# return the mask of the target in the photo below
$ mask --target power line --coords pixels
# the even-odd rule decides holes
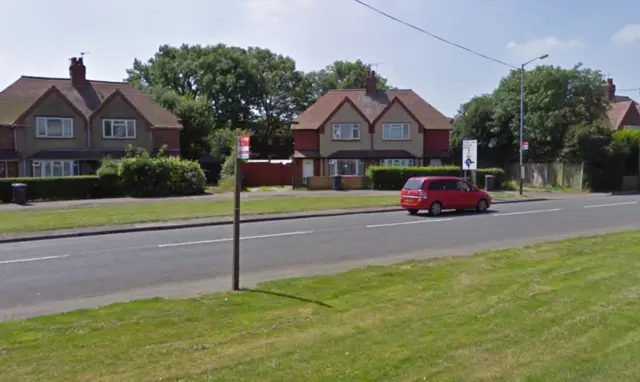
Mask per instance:
[[[634,88],[630,89],[617,89],[617,91],[624,92],[640,91],[640,88]]]
[[[486,59],[505,66],[515,69],[520,69],[520,68],[505,62],[488,56],[468,48],[445,39],[429,32],[423,29],[412,24],[399,19],[376,8],[360,0],[354,0],[355,2],[372,10],[377,13],[395,21],[416,30],[440,41],[466,51],[473,54]]]

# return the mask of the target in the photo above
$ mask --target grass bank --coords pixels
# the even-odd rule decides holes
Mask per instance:
[[[5,233],[45,231],[49,230],[152,222],[230,216],[233,212],[231,199],[222,201],[168,201],[153,203],[138,203],[115,204],[93,207],[83,207],[63,209],[2,212],[2,219],[0,219],[0,232]],[[382,196],[355,196],[283,197],[242,201],[241,209],[242,215],[274,214],[295,212],[373,207],[397,206],[400,198],[395,195],[384,195]]]
[[[640,320],[640,232],[629,232],[484,253],[471,257],[405,263],[389,267],[370,267],[330,276],[284,280],[261,285],[256,292],[222,293],[191,300],[149,300],[109,306],[99,309],[0,324],[0,380],[53,381],[83,380],[117,381],[178,380],[255,381],[428,380],[493,381],[497,380],[582,381],[633,381],[640,373],[640,331],[637,324]]]

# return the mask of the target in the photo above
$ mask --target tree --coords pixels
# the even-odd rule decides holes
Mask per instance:
[[[579,64],[570,69],[551,66],[539,66],[525,73],[525,121],[525,140],[529,142],[528,158],[532,161],[555,161],[562,152],[566,133],[571,125],[590,124],[606,117],[608,102],[601,72],[583,67]],[[519,144],[520,80],[520,71],[514,70],[507,77],[503,78],[493,94],[495,103],[494,122],[500,129],[507,128],[511,129],[512,145],[517,150]]]
[[[328,90],[335,89],[360,89],[365,87],[364,81],[367,74],[371,67],[360,60],[355,61],[336,61],[322,70],[309,72],[306,76],[310,87],[310,94],[311,102],[315,101],[318,97]],[[377,79],[377,88],[381,90],[389,89],[388,80],[378,74]]]

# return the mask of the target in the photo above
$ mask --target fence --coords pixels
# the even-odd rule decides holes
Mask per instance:
[[[556,162],[554,163],[525,163],[524,168],[524,183],[536,186],[566,187],[569,188],[582,189],[583,181],[584,164],[577,164]],[[507,179],[515,181],[519,180],[519,163],[512,163],[507,165],[505,170]]]
[[[291,185],[294,174],[294,167],[290,160],[280,160],[276,161],[260,160],[252,160],[242,164],[243,185],[248,187],[269,186]]]

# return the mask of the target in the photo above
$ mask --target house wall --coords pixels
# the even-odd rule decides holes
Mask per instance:
[[[12,128],[8,126],[0,126],[0,150],[15,150],[14,143],[14,133]]]
[[[325,125],[323,130],[319,135],[319,149],[321,157],[328,157],[337,151],[344,150],[370,150],[372,146],[371,137],[369,130],[369,123],[348,103],[344,103]],[[332,135],[332,123],[360,123],[360,140],[333,140]]]
[[[153,136],[149,124],[120,96],[116,96],[111,99],[94,117],[91,122],[91,149],[125,150],[129,144],[136,147],[141,147],[149,151],[153,150]],[[136,119],[136,139],[113,139],[103,138],[103,119]]]
[[[627,126],[640,126],[640,113],[637,108],[633,107],[633,104],[629,109],[625,116],[620,125],[620,128],[623,129]]]
[[[169,150],[180,150],[180,130],[175,128],[155,128],[151,130],[152,138],[152,144],[153,148],[161,148],[165,144],[167,145]]]
[[[24,118],[18,123],[17,136],[18,150],[22,155],[23,158],[28,158],[40,150],[65,149],[70,150],[87,148],[87,123],[85,117],[77,112],[57,93],[53,92],[47,96]],[[74,118],[74,138],[36,138],[36,117],[53,117]]]
[[[415,157],[419,158],[423,156],[423,140],[419,125],[409,114],[403,106],[395,102],[385,113],[374,126],[373,145],[373,150],[404,150],[410,153]],[[410,140],[403,141],[397,140],[383,140],[383,125],[386,123],[410,123]]]
[[[424,140],[424,148],[428,150],[448,150],[449,148],[450,130],[425,130],[423,138]]]
[[[311,150],[318,151],[320,143],[319,140],[319,132],[316,130],[293,130],[294,148],[296,150]]]

